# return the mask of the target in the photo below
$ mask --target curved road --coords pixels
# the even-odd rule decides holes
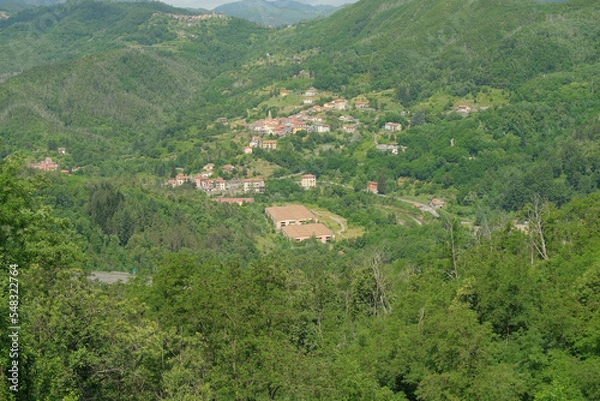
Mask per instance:
[[[391,197],[394,199],[406,203],[417,206],[421,211],[429,213],[435,217],[439,218],[437,211],[428,205],[408,199],[396,197]],[[354,189],[350,185],[341,184],[329,181],[319,181],[319,182],[330,185],[335,185],[343,187],[349,189]],[[377,194],[378,196],[383,197],[389,197],[384,194]]]
[[[344,230],[345,232],[347,227],[345,223],[345,219],[341,218],[338,218],[338,217],[334,215],[327,216],[331,218],[338,223],[341,227],[340,231],[337,233],[338,235],[344,232]]]

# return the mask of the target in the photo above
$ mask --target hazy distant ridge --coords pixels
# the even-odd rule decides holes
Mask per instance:
[[[328,16],[338,9],[333,6],[321,5],[314,6],[291,0],[277,0],[273,1],[257,0],[243,0],[241,1],[225,4],[215,8],[214,11],[235,17],[242,18],[261,24],[275,26],[280,25],[293,24],[305,20]]]

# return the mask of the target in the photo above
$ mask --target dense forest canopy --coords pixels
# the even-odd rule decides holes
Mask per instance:
[[[1,399],[14,400],[315,400],[600,400],[600,91],[600,10],[594,1],[362,0],[325,19],[273,30],[239,19],[178,9],[156,2],[125,3],[74,1],[56,5],[14,9],[0,4],[0,264]],[[336,235],[332,243],[287,240],[263,211],[271,205],[306,205]],[[202,183],[218,178],[221,185],[243,188],[244,182],[262,182],[259,193],[202,189]],[[109,271],[129,274],[127,283],[105,284],[91,275]],[[317,179],[315,188],[305,189],[299,185],[307,172]],[[11,382],[18,361],[18,393]],[[225,202],[228,196],[244,196],[244,201]]]

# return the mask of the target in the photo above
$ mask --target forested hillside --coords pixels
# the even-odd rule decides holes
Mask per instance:
[[[0,19],[0,226],[1,308],[0,399],[15,400],[500,400],[600,400],[600,91],[600,8],[591,0],[552,2],[504,0],[361,0],[322,20],[275,29],[216,14],[196,13],[155,2],[119,3],[80,1],[4,12]],[[331,242],[293,237],[264,212],[267,207],[303,205],[334,237]],[[130,281],[112,284],[92,279],[92,273],[113,271]]]
[[[507,226],[474,241],[463,228],[447,226],[413,230],[385,224],[376,240],[342,244],[332,249],[312,241],[292,248],[281,243],[277,251],[256,259],[226,236],[199,252],[185,250],[197,246],[192,244],[163,256],[150,285],[142,278],[130,285],[97,286],[86,280],[78,267],[85,260],[75,243],[68,221],[56,219],[32,193],[40,183],[20,176],[17,162],[2,162],[2,261],[5,274],[9,262],[19,265],[21,337],[21,399],[52,398],[159,399],[408,399],[412,400],[487,399],[585,400],[599,398],[600,360],[598,346],[598,193],[556,209],[538,204],[541,230],[526,235]],[[8,304],[8,281],[3,279],[2,303]],[[3,393],[8,400],[12,396],[3,379]],[[2,332],[7,332],[8,322],[2,320]],[[234,257],[228,261],[219,257],[226,253]],[[3,336],[4,349],[9,349],[7,336]],[[8,355],[2,355],[3,366],[7,367]]]

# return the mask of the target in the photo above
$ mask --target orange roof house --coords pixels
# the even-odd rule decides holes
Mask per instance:
[[[51,171],[56,171],[58,168],[58,164],[51,159],[50,157],[46,157],[45,160],[37,163],[30,163],[29,166],[40,170],[48,172]]]
[[[369,181],[367,187],[367,191],[376,194],[378,194],[378,184],[377,182]]]
[[[445,205],[445,201],[437,198],[433,198],[430,203],[430,207],[431,207],[434,209],[440,209],[444,207]]]

